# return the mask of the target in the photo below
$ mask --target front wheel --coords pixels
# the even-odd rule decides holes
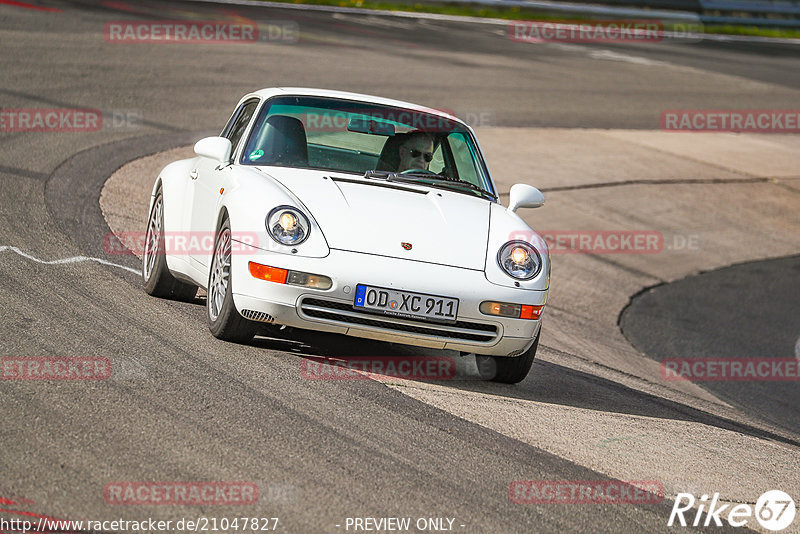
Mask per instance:
[[[209,329],[214,336],[220,339],[233,342],[244,343],[252,339],[256,332],[258,325],[242,317],[235,308],[232,295],[231,257],[232,251],[231,230],[227,217],[223,222],[216,236],[214,252],[209,275],[206,306]]]
[[[174,298],[180,300],[192,300],[196,295],[198,287],[178,280],[169,272],[166,260],[166,251],[164,235],[164,210],[163,193],[159,185],[148,220],[145,238],[145,246],[142,257],[142,277],[145,291],[150,295],[163,298]]]
[[[518,383],[525,379],[529,372],[535,357],[538,346],[541,333],[541,328],[530,348],[524,354],[514,357],[499,357],[476,355],[476,361],[480,376],[485,379],[503,383],[513,384]]]

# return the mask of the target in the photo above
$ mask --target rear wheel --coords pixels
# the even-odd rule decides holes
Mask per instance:
[[[529,372],[535,357],[538,347],[541,329],[530,348],[520,356],[512,357],[499,357],[476,355],[476,361],[481,378],[503,383],[514,384],[520,382],[525,379]]]
[[[232,295],[231,256],[232,246],[230,225],[227,217],[221,225],[216,237],[213,257],[209,274],[207,297],[207,316],[210,332],[217,338],[228,341],[242,343],[251,340],[255,334],[259,325],[242,317],[235,308]]]
[[[180,300],[190,300],[194,298],[197,292],[197,286],[177,280],[169,271],[167,266],[164,233],[164,206],[162,190],[159,186],[148,221],[145,239],[145,246],[142,258],[142,275],[145,291],[150,295],[163,298],[172,298]]]

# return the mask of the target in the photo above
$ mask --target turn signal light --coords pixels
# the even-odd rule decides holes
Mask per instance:
[[[287,270],[260,264],[253,262],[249,262],[249,270],[252,276],[264,280],[281,284],[286,283],[288,272]]]
[[[521,305],[521,311],[520,318],[523,319],[536,320],[540,318],[544,306],[526,305]]]
[[[284,269],[268,266],[253,262],[249,262],[249,270],[252,276],[268,281],[278,283],[312,288],[326,290],[332,288],[332,279],[326,276],[296,271],[291,271]]]
[[[492,315],[504,317],[517,318],[532,320],[536,320],[540,318],[544,305],[539,306],[535,305],[525,305],[485,301],[479,305],[480,312],[487,315]]]

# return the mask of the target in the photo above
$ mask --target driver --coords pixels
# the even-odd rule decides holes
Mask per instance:
[[[403,172],[413,169],[428,170],[428,167],[433,157],[434,147],[434,137],[428,133],[421,131],[416,131],[408,134],[407,139],[399,146],[399,164],[396,172]]]

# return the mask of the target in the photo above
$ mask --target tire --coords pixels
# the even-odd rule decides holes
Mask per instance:
[[[209,274],[206,305],[208,325],[212,335],[222,340],[239,343],[246,343],[254,337],[259,325],[242,317],[235,308],[232,295],[231,256],[232,249],[230,224],[226,216],[217,233]]]
[[[198,286],[177,280],[168,270],[165,253],[164,224],[163,208],[164,209],[162,189],[159,185],[148,220],[145,241],[145,246],[142,258],[142,277],[145,291],[149,294],[156,297],[183,300],[192,300],[196,295]]]
[[[525,379],[529,372],[534,361],[538,346],[541,333],[541,328],[530,348],[524,353],[515,357],[497,357],[476,355],[476,360],[479,372],[482,378],[500,383],[515,384],[520,382]]]

